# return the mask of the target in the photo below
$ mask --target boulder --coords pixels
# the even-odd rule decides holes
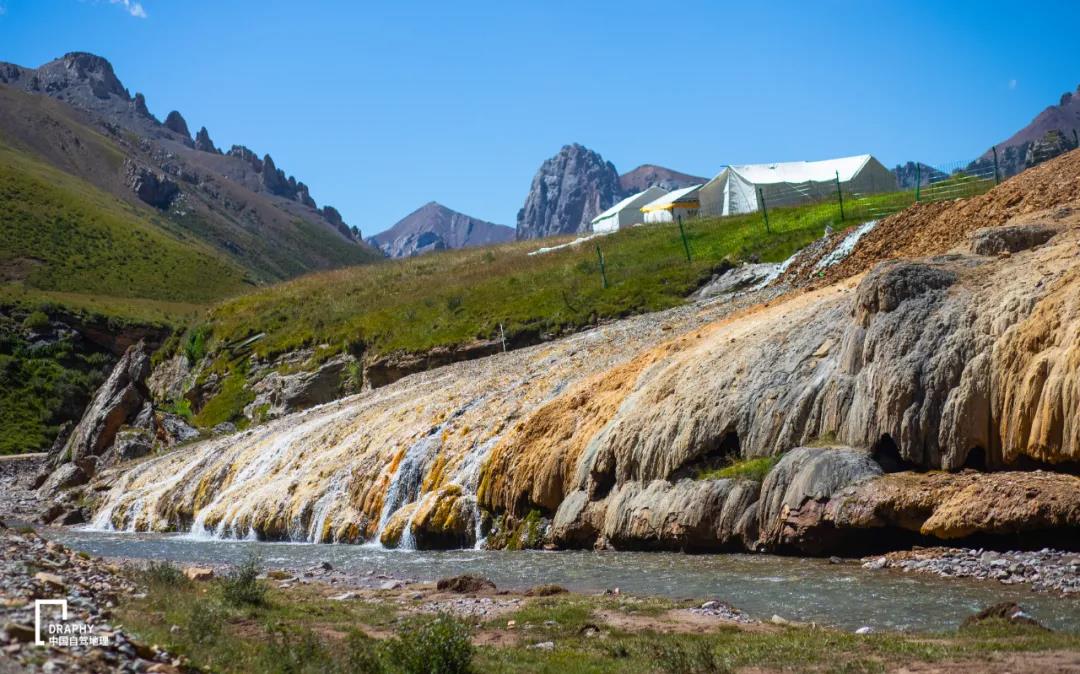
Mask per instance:
[[[174,446],[198,438],[200,433],[181,416],[169,413],[159,414],[157,434],[158,439],[168,446]]]
[[[1033,248],[1045,243],[1057,233],[1056,229],[1048,226],[1036,224],[977,229],[971,236],[970,248],[972,253],[978,255],[992,256],[1004,253],[1015,253]]]
[[[438,579],[436,586],[439,591],[443,591],[464,594],[476,593],[486,591],[493,591],[497,588],[494,583],[486,578],[466,574],[447,578]]]
[[[594,545],[603,527],[607,501],[590,501],[588,493],[583,490],[575,490],[563,498],[553,519],[548,534],[550,542],[562,548],[589,548]]]
[[[609,495],[602,533],[607,542],[617,549],[658,549],[693,551],[697,552],[741,548],[742,541],[735,529],[740,516],[757,498],[757,483],[737,480],[695,480],[687,478],[674,483],[657,479],[645,485],[631,481],[621,485]]]
[[[39,493],[46,497],[55,494],[61,490],[89,483],[89,477],[83,469],[74,463],[65,463],[54,469],[39,489]],[[60,513],[56,513],[53,518]]]
[[[212,568],[206,567],[198,567],[192,566],[184,569],[184,574],[190,581],[206,581],[211,580],[214,576],[214,572]]]
[[[776,550],[792,550],[812,554],[820,554],[840,544],[840,534],[825,517],[826,505],[834,494],[847,487],[870,480],[883,474],[881,467],[864,451],[840,447],[800,447],[788,452],[768,474],[762,484],[758,508],[759,541],[766,547]]]
[[[122,429],[117,433],[111,449],[106,452],[99,463],[99,469],[148,455],[153,451],[155,437],[152,431],[141,427]]]
[[[144,343],[140,342],[127,350],[103,385],[97,391],[68,440],[61,455],[51,457],[55,466],[69,460],[81,465],[84,458],[102,456],[113,444],[117,434],[122,426],[131,424],[137,417],[150,397],[145,383],[150,369],[149,353]]]

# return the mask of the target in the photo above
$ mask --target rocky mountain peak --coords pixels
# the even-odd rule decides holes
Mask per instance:
[[[514,230],[507,226],[487,222],[455,211],[435,201],[430,201],[411,213],[387,230],[370,238],[368,242],[377,247],[390,257],[406,257],[439,250],[494,244],[514,240]]]
[[[653,186],[657,186],[670,191],[708,182],[707,178],[687,174],[660,166],[649,164],[644,164],[627,173],[620,176],[619,181],[623,196],[630,196]]]
[[[217,148],[210,137],[207,129],[204,125],[197,133],[195,137],[195,149],[206,152],[221,154],[221,150]]]
[[[600,154],[579,144],[575,143],[563,147],[557,154],[544,162],[533,179],[524,207],[519,211],[517,219],[517,239],[525,239],[588,231],[592,218],[616,202],[622,194],[618,174],[613,164],[604,160]]]
[[[167,116],[164,122],[164,126],[175,133],[179,134],[185,138],[190,139],[191,135],[185,119],[183,117],[179,111],[173,110]]]
[[[85,52],[71,52],[66,54],[61,58],[46,64],[39,69],[39,74],[68,77],[89,83],[94,94],[100,98],[107,98],[113,95],[128,99],[129,95],[117,77],[111,64],[108,60],[100,56]]]

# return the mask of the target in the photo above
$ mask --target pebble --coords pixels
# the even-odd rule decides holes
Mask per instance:
[[[711,618],[740,623],[752,623],[756,621],[743,613],[738,609],[727,604],[716,600],[711,600],[706,602],[695,608],[685,609],[686,612],[694,615],[705,616]]]
[[[1017,551],[1001,552],[978,549],[944,548],[923,548],[864,559],[863,568],[875,570],[886,568],[898,569],[905,572],[931,573],[942,577],[959,578],[972,578],[993,581],[1008,585],[1029,584],[1034,590],[1064,595],[1080,595],[1080,554],[1046,548],[1036,551]]]
[[[550,641],[538,642],[540,643],[533,644],[527,647],[528,649],[549,651],[553,650],[555,646],[554,642]]]

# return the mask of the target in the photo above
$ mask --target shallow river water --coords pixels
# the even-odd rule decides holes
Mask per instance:
[[[854,562],[835,565],[825,560],[743,554],[689,555],[671,553],[495,551],[400,551],[371,546],[200,540],[181,535],[100,532],[67,529],[53,537],[70,546],[99,556],[171,560],[180,564],[235,564],[255,550],[269,568],[302,569],[327,560],[337,569],[360,575],[369,572],[423,581],[464,573],[482,575],[504,589],[524,589],[540,583],[556,583],[576,591],[591,592],[617,587],[630,595],[723,600],[758,618],[767,619],[776,614],[792,620],[814,621],[852,630],[865,625],[878,629],[936,631],[955,628],[963,618],[995,602],[1013,600],[1050,628],[1080,631],[1080,601],[1035,593],[1025,587],[883,570],[871,571]]]

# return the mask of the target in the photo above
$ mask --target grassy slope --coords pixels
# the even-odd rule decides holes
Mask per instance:
[[[193,319],[209,302],[245,288],[245,272],[201,244],[182,241],[155,224],[156,215],[126,203],[69,174],[13,148],[0,144],[0,280],[0,377],[0,454],[48,449],[64,420],[76,419],[107,372],[111,358],[66,335],[43,340],[26,324],[27,316],[42,311],[46,315],[73,314],[119,328],[127,324],[176,326]]]
[[[26,287],[47,291],[183,302],[205,303],[244,288],[244,271],[199,244],[181,241],[153,224],[150,215],[95,188],[85,182],[11,148],[0,145],[0,227],[5,234],[0,245],[0,264],[6,280],[16,280]]]
[[[676,306],[726,261],[753,258],[777,262],[821,235],[826,225],[840,225],[835,203],[772,212],[768,233],[759,214],[687,222],[685,226],[693,261],[688,263],[676,224],[633,228],[571,248],[533,257],[526,254],[544,244],[535,241],[444,253],[312,275],[259,290],[225,302],[213,310],[209,318],[216,348],[263,332],[267,334],[254,348],[261,355],[272,355],[305,346],[328,344],[330,352],[348,348],[378,353],[415,352],[495,337],[502,322],[510,339],[521,334],[548,334],[581,328],[601,320]],[[602,287],[596,244],[604,253],[608,288]],[[866,216],[850,214],[844,225],[854,224]]]

